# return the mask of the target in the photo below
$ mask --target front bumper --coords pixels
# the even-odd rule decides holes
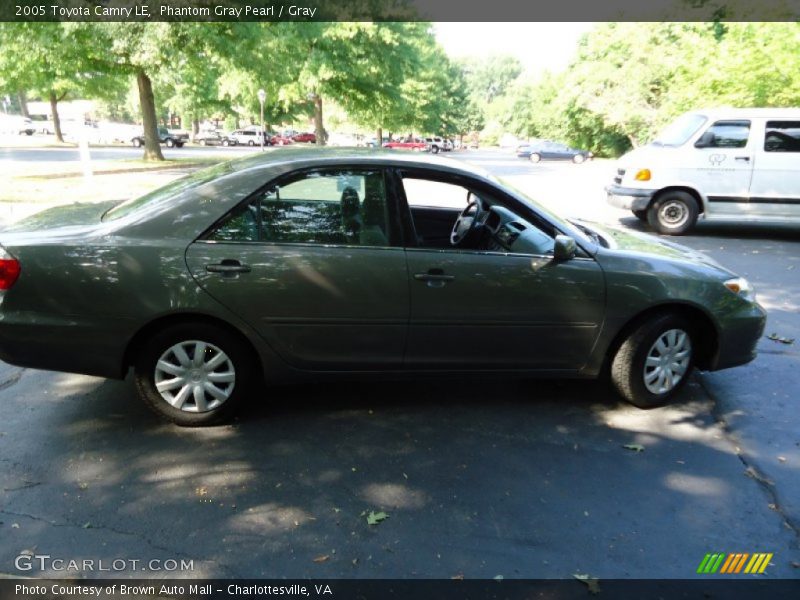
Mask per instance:
[[[641,211],[647,209],[652,198],[656,190],[646,190],[634,188],[627,188],[614,184],[606,187],[607,201],[610,205],[623,209],[634,211]]]
[[[708,370],[720,370],[745,364],[750,362],[756,358],[757,354],[756,346],[764,331],[766,323],[767,313],[759,304],[753,303],[738,311],[725,317],[720,323],[718,351]]]

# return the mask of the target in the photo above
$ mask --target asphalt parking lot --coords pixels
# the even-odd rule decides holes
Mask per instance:
[[[621,403],[600,383],[485,380],[349,383],[272,388],[255,393],[248,409],[233,425],[188,431],[159,422],[136,398],[131,380],[121,382],[0,366],[0,574],[59,575],[52,569],[21,572],[14,563],[17,556],[46,554],[60,559],[125,559],[125,569],[83,576],[138,575],[147,560],[193,560],[192,569],[168,574],[193,577],[490,578],[570,578],[577,572],[601,578],[690,578],[707,552],[771,552],[773,561],[761,578],[798,578],[800,562],[800,343],[784,344],[764,338],[759,345],[760,357],[747,367],[695,376],[674,405],[644,412]],[[800,230],[706,225],[681,240],[752,280],[770,315],[766,332],[800,340]],[[643,231],[638,220],[604,204],[602,188],[612,163],[533,165],[510,154],[474,152],[459,156],[494,172],[560,212]]]

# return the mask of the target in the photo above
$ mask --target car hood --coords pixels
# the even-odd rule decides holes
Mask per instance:
[[[710,267],[730,273],[729,271],[707,255],[686,246],[660,239],[652,235],[632,231],[619,227],[579,220],[576,224],[595,233],[599,237],[601,246],[612,251],[634,254],[643,254],[659,258],[689,262]]]

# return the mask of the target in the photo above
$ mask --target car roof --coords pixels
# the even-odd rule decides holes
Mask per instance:
[[[690,114],[696,114],[708,117],[714,119],[736,119],[759,118],[785,118],[800,119],[800,108],[735,108],[717,107],[715,108],[701,109],[690,111]]]

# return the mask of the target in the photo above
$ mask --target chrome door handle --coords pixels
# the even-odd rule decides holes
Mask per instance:
[[[750,161],[750,157],[748,156],[738,156],[734,159],[738,161],[743,161],[748,162]]]

